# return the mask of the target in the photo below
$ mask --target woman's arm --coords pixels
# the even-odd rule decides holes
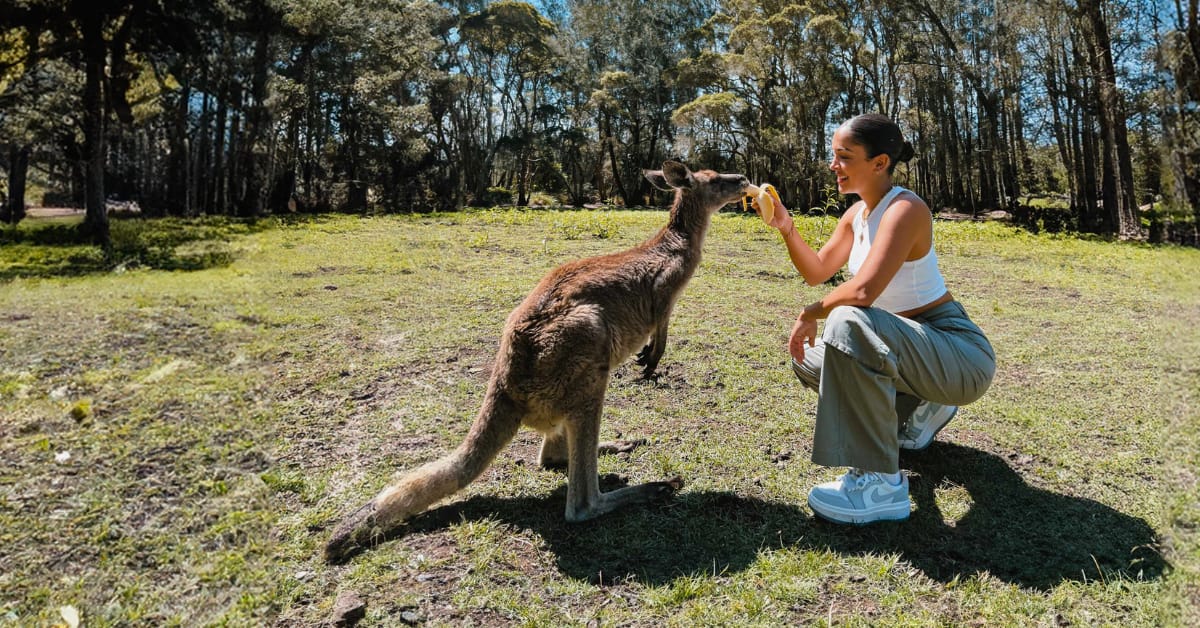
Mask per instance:
[[[853,242],[853,235],[851,221],[856,212],[854,208],[844,213],[830,238],[818,251],[811,248],[795,228],[794,222],[786,207],[777,202],[772,221],[768,225],[780,231],[792,263],[810,286],[816,286],[828,280],[848,261]]]
[[[901,266],[925,240],[924,234],[930,233],[932,225],[931,215],[925,203],[900,200],[892,204],[882,219],[867,257],[859,271],[853,278],[839,285],[821,299],[805,307],[793,326],[789,340],[789,353],[798,361],[803,361],[805,345],[814,346],[817,335],[817,321],[828,316],[831,310],[841,305],[870,306],[894,277]]]
[[[887,210],[874,237],[870,251],[858,272],[853,278],[839,285],[821,299],[806,307],[801,316],[813,320],[825,318],[832,309],[841,305],[870,306],[892,280],[904,262],[912,257],[913,252],[925,239],[924,235],[931,232],[932,219],[928,208],[922,203],[904,199],[895,201]]]

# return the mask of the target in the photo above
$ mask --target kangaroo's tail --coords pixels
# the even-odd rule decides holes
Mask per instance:
[[[487,468],[501,448],[515,436],[521,423],[521,413],[516,403],[492,381],[489,386],[483,405],[465,440],[451,454],[404,474],[369,501],[341,521],[325,548],[325,559],[330,562],[338,562],[383,539],[393,529],[407,519],[424,511],[433,504],[465,487]]]

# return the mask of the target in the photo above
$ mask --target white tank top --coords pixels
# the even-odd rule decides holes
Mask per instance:
[[[946,293],[946,287],[938,265],[931,234],[930,249],[925,256],[917,260],[905,261],[892,279],[872,305],[893,313],[912,310],[932,302]],[[896,197],[906,190],[899,186],[893,186],[867,218],[863,219],[864,204],[852,221],[854,240],[848,263],[848,270],[851,276],[856,275],[867,257],[884,213]]]

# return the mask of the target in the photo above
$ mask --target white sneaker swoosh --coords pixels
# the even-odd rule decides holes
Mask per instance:
[[[863,493],[863,499],[864,507],[869,508],[880,504],[884,501],[877,498],[883,496],[888,496],[894,493],[900,487],[889,487],[885,488],[881,482],[880,484],[874,484],[868,488]]]

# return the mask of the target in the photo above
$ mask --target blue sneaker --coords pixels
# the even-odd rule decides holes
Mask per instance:
[[[816,486],[809,492],[808,505],[818,517],[838,523],[864,524],[888,520],[903,520],[909,517],[911,507],[908,495],[909,485],[907,476],[902,473],[900,484],[893,485],[877,473],[851,469],[842,478]]]
[[[916,407],[904,431],[900,433],[898,439],[900,449],[916,451],[925,449],[932,443],[936,436],[957,413],[958,407],[945,405],[925,401]]]

